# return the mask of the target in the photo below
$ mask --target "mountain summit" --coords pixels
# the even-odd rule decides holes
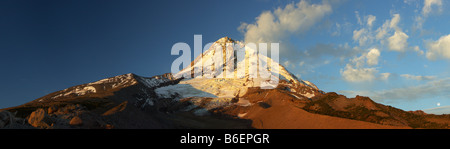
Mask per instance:
[[[241,97],[247,93],[248,88],[257,87],[270,86],[274,88],[278,87],[279,85],[287,87],[290,91],[305,97],[310,98],[322,93],[315,85],[308,81],[304,81],[297,78],[280,64],[265,55],[255,52],[256,50],[246,46],[242,43],[227,37],[223,37],[212,44],[211,47],[192,61],[190,67],[185,68],[176,74],[174,74],[174,78],[181,78],[184,76],[188,76],[193,79],[184,79],[177,85],[171,87],[171,89],[167,89],[170,93],[168,94],[177,94],[184,95],[178,91],[183,91],[190,90],[185,86],[187,85],[203,92],[210,93],[209,95],[213,95],[216,97],[226,97],[228,98]],[[275,71],[266,65],[277,66],[279,70]],[[188,95],[191,96],[203,97],[205,94],[199,95]],[[241,53],[241,58],[239,58],[239,53]],[[264,78],[260,76],[269,76]],[[251,76],[253,72],[254,77]],[[260,69],[266,69],[263,71]]]
[[[449,128],[449,116],[427,114],[421,111],[409,112],[374,102],[370,98],[361,96],[350,98],[331,92],[326,94],[311,82],[297,78],[279,63],[249,47],[244,46],[241,42],[225,37],[213,43],[211,47],[192,61],[190,66],[175,74],[168,73],[151,77],[145,77],[130,73],[100,80],[95,82],[75,86],[52,93],[19,106],[0,110],[0,128],[41,128],[45,129],[72,128],[182,128],[315,128],[442,128]],[[255,74],[253,68],[264,68]],[[271,89],[263,89],[268,85]],[[276,72],[275,67],[280,68]]]

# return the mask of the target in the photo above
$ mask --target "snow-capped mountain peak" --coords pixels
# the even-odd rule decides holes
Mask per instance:
[[[179,84],[190,84],[190,86],[202,91],[210,93],[219,97],[224,97],[237,96],[245,94],[246,89],[250,87],[274,88],[283,83],[290,86],[290,91],[295,92],[310,98],[321,92],[314,84],[308,81],[300,80],[291,73],[283,66],[276,61],[262,53],[258,53],[258,51],[250,46],[247,46],[243,43],[224,36],[212,44],[209,49],[205,50],[202,54],[196,57],[194,61],[192,61],[190,67],[185,68],[176,74],[174,74],[175,79],[185,77]],[[224,94],[225,91],[229,94]]]

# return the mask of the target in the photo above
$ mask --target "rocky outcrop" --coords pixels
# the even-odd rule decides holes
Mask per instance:
[[[50,117],[48,115],[46,110],[45,112],[45,110],[41,108],[37,110],[33,112],[32,112],[28,119],[28,122],[31,126],[39,128],[50,128],[52,123],[52,121]]]
[[[67,104],[69,105],[59,106],[54,105],[47,108],[40,108],[34,111],[28,116],[27,115],[27,119],[28,125],[24,122],[23,126],[27,125],[32,128],[49,129],[71,129],[76,128],[74,129],[81,128],[102,128],[106,127],[107,123],[103,122],[102,118],[98,115],[89,110],[85,107],[79,104]],[[0,124],[10,121],[5,121],[1,120]],[[5,119],[6,116],[0,116],[1,119]],[[0,114],[1,115],[6,115],[4,114]],[[16,119],[17,124],[17,118]]]
[[[73,117],[70,121],[69,124],[73,126],[79,126],[83,124],[83,122],[81,118],[77,116]]]

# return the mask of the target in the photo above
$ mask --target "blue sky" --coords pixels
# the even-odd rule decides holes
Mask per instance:
[[[376,101],[406,110],[414,110],[435,108],[439,102],[441,107],[450,105],[450,64],[450,20],[449,2],[440,0],[393,0],[379,1],[367,0],[279,1],[261,0],[231,1],[205,0],[189,1],[175,0],[139,1],[86,1],[36,1],[16,0],[14,1],[0,1],[0,65],[2,84],[0,88],[0,108],[19,105],[58,90],[122,74],[133,73],[144,76],[151,76],[170,72],[171,63],[178,57],[170,55],[171,46],[178,42],[185,42],[192,46],[194,34],[202,34],[204,45],[225,36],[247,42],[280,42],[280,62],[302,79],[310,81],[326,92],[337,92],[351,97],[357,95],[369,96]]]

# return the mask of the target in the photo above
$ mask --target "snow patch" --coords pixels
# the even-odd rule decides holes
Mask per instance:
[[[91,86],[87,86],[83,87],[84,86],[78,86],[71,90],[67,89],[63,90],[62,93],[59,94],[52,97],[50,98],[54,99],[60,97],[72,95],[79,96],[85,95],[91,93],[96,93],[96,91],[97,91],[95,87]]]
[[[87,86],[82,89],[84,93],[85,92],[89,92],[96,93],[96,91],[95,87],[91,86]]]
[[[122,86],[127,86],[136,84],[138,82],[133,78],[133,74],[129,73],[130,74],[121,75],[109,78],[103,79],[92,83],[86,84],[89,85],[100,84],[110,86],[110,88],[114,88]]]
[[[51,98],[53,99],[61,97],[69,96],[70,95],[81,96],[93,93],[96,93],[103,90],[103,91],[119,87],[124,87],[136,84],[138,82],[133,78],[133,74],[129,74],[121,75],[109,78],[104,79],[94,82],[69,88],[63,90],[59,92],[59,94],[52,97]]]
[[[298,99],[304,99],[302,98],[301,98],[294,94],[289,94],[291,95]]]
[[[247,82],[243,79],[229,79],[215,78],[211,79],[201,78],[196,78],[194,79],[188,79],[180,81],[179,84],[162,87],[155,89],[155,91],[159,97],[164,98],[170,98],[173,96],[180,96],[180,98],[195,97],[208,97],[217,98],[215,97],[224,98],[232,98],[246,94],[247,88],[245,84]]]
[[[312,93],[308,93],[308,92],[305,94],[300,94],[308,98],[313,98],[315,96],[314,92]]]
[[[155,93],[156,93],[158,97],[163,98],[171,98],[175,96],[179,99],[190,97],[210,97],[214,98],[218,96],[216,96],[206,92],[204,92],[195,88],[188,84],[178,84],[174,85],[170,85],[162,87],[155,89]]]
[[[317,86],[310,82],[305,80],[303,80],[301,81],[310,87],[315,88],[313,89],[319,90]]]

